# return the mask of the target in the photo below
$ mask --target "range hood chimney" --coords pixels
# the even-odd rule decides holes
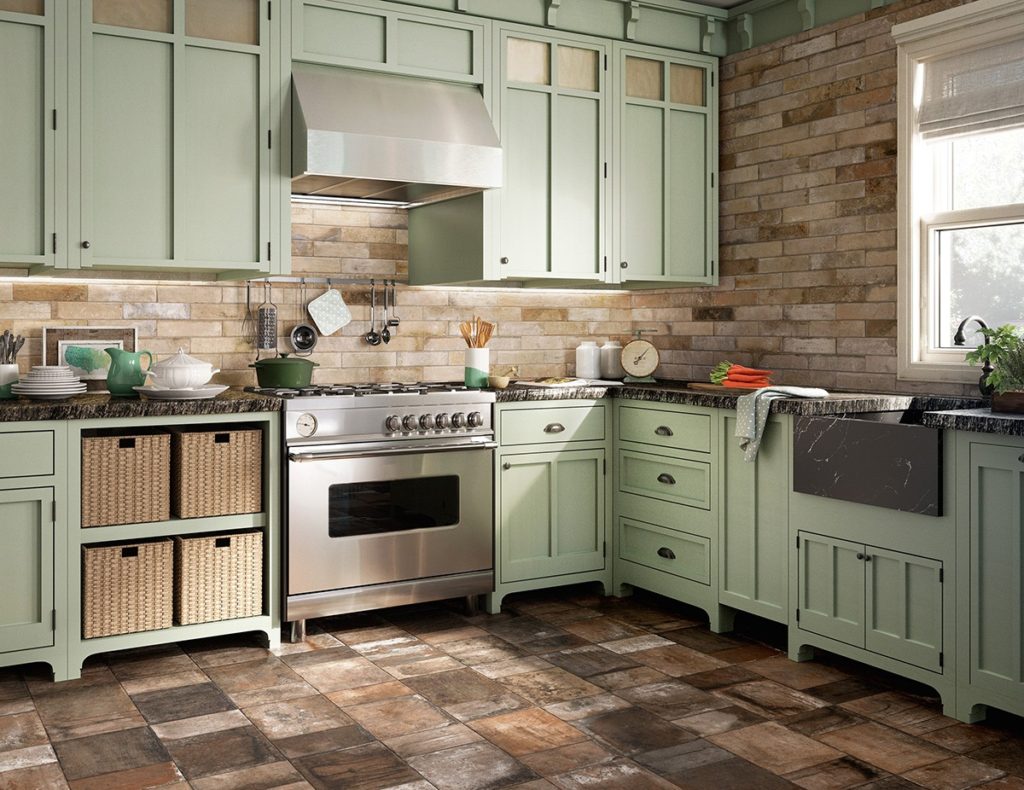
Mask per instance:
[[[298,63],[293,66],[293,122],[292,195],[393,202],[408,207],[444,200],[502,186],[502,150],[479,90],[473,86]]]

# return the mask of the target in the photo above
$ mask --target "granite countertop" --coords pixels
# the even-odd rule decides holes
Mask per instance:
[[[230,389],[212,399],[160,401],[143,398],[125,398],[113,397],[108,394],[87,394],[60,401],[32,401],[21,398],[0,401],[0,422],[138,417],[188,416],[281,411],[283,399],[244,392],[239,389]]]
[[[926,412],[922,418],[922,424],[929,427],[976,432],[1016,436],[1024,436],[1024,414],[1004,413],[993,413],[987,408],[969,408],[951,410]]]

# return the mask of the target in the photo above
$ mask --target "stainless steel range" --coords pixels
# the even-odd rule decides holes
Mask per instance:
[[[496,446],[492,421],[493,393],[442,384],[327,386],[269,391],[284,398],[286,515],[285,520],[285,620],[291,622],[291,638],[302,639],[305,619],[417,602],[483,594],[493,590],[493,453]]]

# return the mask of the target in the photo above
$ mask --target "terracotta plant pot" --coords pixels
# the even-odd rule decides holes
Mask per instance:
[[[1024,391],[1010,391],[1002,393],[997,393],[993,394],[991,408],[992,412],[1015,413],[1024,413]]]

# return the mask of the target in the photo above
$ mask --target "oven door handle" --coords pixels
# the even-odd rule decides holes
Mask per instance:
[[[316,461],[323,461],[358,458],[420,454],[470,450],[491,450],[497,448],[497,442],[492,442],[438,445],[426,445],[398,448],[370,448],[348,451],[341,451],[298,453],[288,453],[288,460],[297,463]]]

